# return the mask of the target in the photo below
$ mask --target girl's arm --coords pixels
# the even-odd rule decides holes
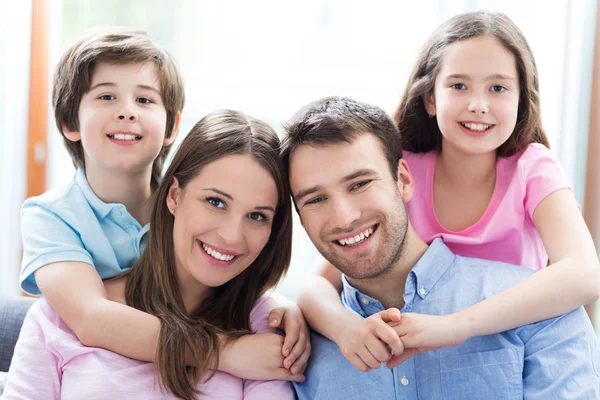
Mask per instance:
[[[35,278],[40,289],[47,300],[84,345],[106,349],[130,358],[151,362],[155,359],[157,340],[160,329],[160,322],[158,318],[118,302],[108,300],[106,290],[100,276],[90,264],[76,262],[57,262],[38,269],[35,273]],[[300,378],[281,367],[281,345],[270,353],[261,345],[266,342],[270,343],[267,337],[251,338],[245,336],[234,341],[235,345],[224,351],[219,369],[230,374],[233,370],[240,377],[250,379],[282,379],[299,380]]]
[[[388,347],[396,354],[401,354],[404,349],[402,343],[393,329],[387,322],[400,320],[399,311],[395,309],[390,309],[364,319],[344,307],[340,299],[339,293],[342,289],[341,274],[335,267],[326,261],[323,257],[319,257],[315,265],[316,274],[308,279],[307,283],[301,288],[296,301],[302,310],[307,321],[312,328],[336,343],[344,356],[358,369],[362,372],[377,368],[391,356]]]
[[[540,234],[549,257],[550,265],[501,293],[464,310],[447,316],[434,316],[415,314],[404,314],[400,324],[395,328],[407,348],[414,348],[391,362],[391,367],[421,351],[458,344],[471,337],[498,333],[560,315],[597,300],[600,295],[600,265],[592,238],[579,210],[572,191],[568,189],[561,189],[549,195],[539,203],[533,214],[533,221]]]

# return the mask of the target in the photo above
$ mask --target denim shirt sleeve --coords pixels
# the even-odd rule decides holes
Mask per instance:
[[[600,359],[600,349],[590,322],[582,307],[567,314],[517,329],[517,334],[521,337],[525,344],[523,376],[523,393],[525,399],[600,399],[600,375],[598,370]]]

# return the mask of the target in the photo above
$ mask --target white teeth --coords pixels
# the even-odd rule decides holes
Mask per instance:
[[[370,236],[373,232],[373,228],[372,227],[367,229],[359,234],[353,237],[337,240],[339,244],[344,246],[357,244],[363,241]]]
[[[108,135],[117,140],[127,140],[125,141],[133,140],[137,140],[138,136],[131,134],[124,134],[119,133],[112,135]]]
[[[492,126],[487,124],[466,123],[462,123],[462,125],[469,129],[476,131],[483,131],[488,129]]]
[[[203,243],[202,246],[203,248],[206,252],[208,254],[214,258],[223,261],[230,261],[236,256],[230,255],[224,255],[214,250]]]

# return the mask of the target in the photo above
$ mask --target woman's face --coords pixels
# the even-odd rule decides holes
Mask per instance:
[[[278,193],[276,184],[270,173],[249,155],[230,155],[219,159],[203,167],[197,176],[182,189],[176,179],[171,185],[167,201],[168,208],[173,212],[174,222],[173,240],[176,269],[184,297],[197,296],[204,298],[212,288],[222,285],[235,277],[242,272],[257,258],[269,239],[278,199]]]

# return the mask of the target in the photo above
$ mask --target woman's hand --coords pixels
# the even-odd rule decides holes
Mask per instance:
[[[285,333],[285,339],[280,350],[284,358],[283,367],[288,368],[293,375],[297,374],[301,374],[305,371],[311,351],[310,338],[310,331],[308,326],[300,309],[295,302],[286,301],[283,306],[273,309],[269,315],[268,321],[271,328],[281,328]]]

